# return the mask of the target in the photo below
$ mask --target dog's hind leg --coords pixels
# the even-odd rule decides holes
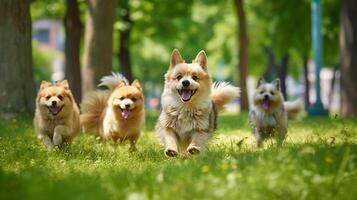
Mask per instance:
[[[264,137],[263,139],[262,133],[261,133],[257,131],[253,133],[255,134],[254,135],[256,139],[257,146],[258,148],[262,147],[263,141]]]
[[[283,143],[286,137],[287,131],[286,127],[281,127],[283,128],[279,128],[276,138],[277,143],[279,147],[282,146]]]
[[[136,134],[134,135],[136,136],[132,136],[128,138],[130,143],[130,148],[128,149],[132,152],[137,150],[136,145],[138,138],[140,134],[140,133]]]

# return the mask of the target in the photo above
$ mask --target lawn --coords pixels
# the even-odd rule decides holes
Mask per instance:
[[[80,135],[71,146],[61,149],[47,150],[37,138],[32,125],[32,120],[24,117],[13,119],[0,120],[0,199],[176,199],[357,199],[357,119],[325,118],[303,118],[290,122],[288,138],[281,148],[272,141],[266,141],[263,149],[257,149],[249,130],[246,113],[238,116],[226,114],[219,117],[219,126],[206,152],[198,157],[180,156],[176,158],[164,157],[163,150],[155,136],[153,129],[157,115],[149,113],[145,130],[140,139],[136,153],[128,151],[129,145],[116,145],[110,142],[102,143],[91,136]]]

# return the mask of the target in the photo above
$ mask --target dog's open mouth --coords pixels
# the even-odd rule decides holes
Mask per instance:
[[[268,110],[269,108],[269,99],[264,99],[262,102],[262,107],[264,110]]]
[[[190,100],[192,96],[196,93],[197,89],[193,90],[187,89],[180,89],[182,90],[178,90],[178,92],[182,100],[182,101],[186,102]]]
[[[130,109],[121,109],[121,116],[125,119],[127,119],[129,117]]]
[[[55,106],[49,106],[48,109],[51,114],[55,116],[56,115],[61,112],[61,111],[63,107],[64,106],[57,106],[53,105]]]

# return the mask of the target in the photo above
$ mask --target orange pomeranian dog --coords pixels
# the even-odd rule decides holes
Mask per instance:
[[[239,95],[239,88],[231,85],[225,82],[211,84],[213,83],[208,72],[207,61],[206,55],[204,51],[200,51],[192,63],[185,63],[177,49],[175,49],[172,53],[170,66],[165,76],[165,83],[164,90],[161,97],[162,107],[162,111],[156,126],[156,132],[165,146],[165,154],[168,156],[176,156],[181,149],[191,154],[196,154],[200,153],[207,143],[216,127],[217,119],[217,111],[223,110],[224,106]]]
[[[42,81],[36,100],[36,109],[34,121],[34,125],[40,139],[42,139],[44,143],[47,148],[52,148],[58,146],[62,144],[71,142],[73,138],[79,134],[80,127],[79,118],[79,110],[77,105],[69,88],[67,80],[53,84],[46,81]]]
[[[135,145],[140,135],[140,133],[145,121],[144,102],[144,97],[140,83],[136,79],[130,86],[125,77],[118,73],[113,73],[113,75],[103,77],[99,86],[106,86],[110,90],[98,91],[94,92],[85,99],[82,104],[81,126],[83,127],[85,132],[95,132],[104,139],[111,139],[115,142],[118,140],[122,141],[129,140],[132,149],[135,149]]]

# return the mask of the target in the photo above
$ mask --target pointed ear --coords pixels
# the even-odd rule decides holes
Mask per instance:
[[[140,82],[138,80],[134,80],[131,85],[132,86],[136,87],[137,88],[141,91],[142,91],[142,88]]]
[[[197,55],[193,62],[199,64],[203,69],[207,69],[207,57],[205,51],[201,50]]]
[[[261,85],[266,83],[265,79],[262,77],[258,80],[257,88]]]
[[[59,85],[63,87],[67,90],[69,89],[69,84],[67,80],[62,80],[64,81],[60,81],[56,82],[56,85]]]
[[[121,81],[118,85],[117,88],[118,86],[118,88],[126,85],[125,81]]]
[[[281,88],[280,84],[281,86],[280,81],[280,79],[275,79],[272,83],[276,88],[276,89],[280,90]]]
[[[180,63],[184,63],[184,61],[181,56],[178,50],[178,49],[175,48],[172,53],[171,56],[171,63],[170,68],[172,68],[176,65]]]
[[[41,83],[40,88],[40,90],[42,90],[47,87],[51,86],[51,83],[47,81],[43,80]]]

